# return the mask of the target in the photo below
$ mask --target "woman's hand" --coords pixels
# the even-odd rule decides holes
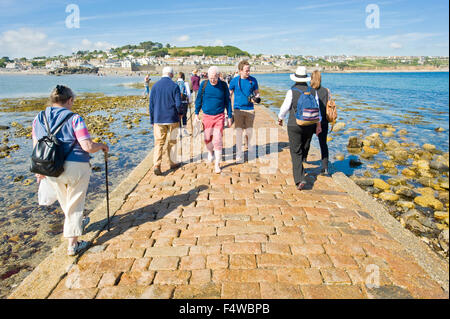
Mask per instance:
[[[47,177],[46,176],[38,174],[35,174],[37,181],[37,183],[41,183],[39,182]]]
[[[278,124],[279,126],[283,126],[283,120],[282,119],[278,119]]]
[[[102,150],[104,151],[102,152],[108,153],[109,151],[109,146],[106,144],[102,144],[101,149]]]
[[[321,122],[317,123],[316,130],[316,134],[317,136],[322,132],[321,123],[319,123]]]

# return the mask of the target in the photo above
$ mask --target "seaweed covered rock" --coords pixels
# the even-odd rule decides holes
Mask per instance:
[[[375,179],[373,180],[374,182],[374,187],[384,190],[388,190],[390,189],[390,185],[383,181],[384,180],[379,179]]]
[[[428,195],[424,195],[418,196],[414,198],[414,202],[418,205],[424,207],[429,207],[435,210],[439,210],[437,211],[443,210],[443,205],[440,201],[433,197],[427,194]]]

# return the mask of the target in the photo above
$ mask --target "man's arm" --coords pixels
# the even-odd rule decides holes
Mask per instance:
[[[178,86],[179,85],[177,85],[174,91],[174,93],[175,105],[179,115],[183,114],[182,113],[181,106],[181,92]]]
[[[154,92],[153,88],[152,88],[149,101],[149,106],[150,124],[153,125],[154,123],[154,96],[153,92]]]
[[[200,82],[199,88],[195,102],[195,114],[198,115],[202,107],[203,93],[203,86],[208,84],[204,82],[202,82],[201,84]],[[205,89],[206,91],[206,88]]]
[[[258,83],[256,79],[254,79],[255,81],[254,89],[253,94],[254,92],[255,97],[259,97],[260,96],[259,87]]]
[[[231,92],[228,90],[227,85],[224,81],[225,91],[224,89],[225,99],[225,104],[227,111],[228,118],[230,118],[231,119],[233,115],[232,114],[231,97]]]

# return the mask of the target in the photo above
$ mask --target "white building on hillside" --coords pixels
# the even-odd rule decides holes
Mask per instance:
[[[7,69],[19,69],[19,65],[15,62],[10,62],[12,63],[7,63],[5,67]]]

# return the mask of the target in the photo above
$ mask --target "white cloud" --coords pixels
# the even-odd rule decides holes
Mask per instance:
[[[184,42],[189,41],[190,38],[189,35],[183,35],[181,36],[176,38],[176,41],[180,42]]]
[[[39,56],[47,56],[68,55],[79,50],[87,50],[91,51],[96,50],[101,50],[105,51],[115,46],[111,44],[103,41],[93,42],[87,39],[84,39],[78,43],[74,44],[73,41],[66,41],[74,47],[69,47],[67,44],[52,40],[48,38],[47,34],[30,28],[21,28],[16,30],[9,30],[0,34],[0,56],[7,56],[11,58],[18,58],[22,57],[31,58]]]
[[[53,56],[66,53],[67,49],[65,45],[56,42],[49,39],[45,33],[29,28],[19,28],[21,29],[4,31],[0,36],[0,56],[19,57],[25,57],[30,58],[38,56]]]
[[[108,50],[113,47],[115,46],[107,42],[99,41],[94,43],[87,39],[83,39],[80,45],[76,47],[73,48],[72,51],[75,52],[79,50],[87,50],[91,51],[96,50],[100,50],[104,51]]]
[[[421,33],[418,32],[414,33],[410,33],[390,35],[387,36],[375,35],[361,37],[355,36],[344,36],[342,35],[330,38],[321,39],[320,42],[328,44],[333,47],[335,51],[340,49],[344,52],[350,53],[349,49],[351,48],[353,52],[358,52],[358,54],[372,54],[375,52],[389,53],[389,50],[408,49],[422,42],[441,35],[440,33]]]
[[[391,44],[390,42],[390,47],[394,49],[400,49],[404,46],[400,43],[396,42],[392,42]]]
[[[358,2],[359,1],[347,1],[343,2],[336,2],[332,3],[316,4],[303,6],[297,7],[296,6],[295,10],[305,10],[322,8],[336,6],[341,6],[345,5],[354,4]]]
[[[218,39],[214,41],[214,46],[224,46],[224,42],[222,40]]]

